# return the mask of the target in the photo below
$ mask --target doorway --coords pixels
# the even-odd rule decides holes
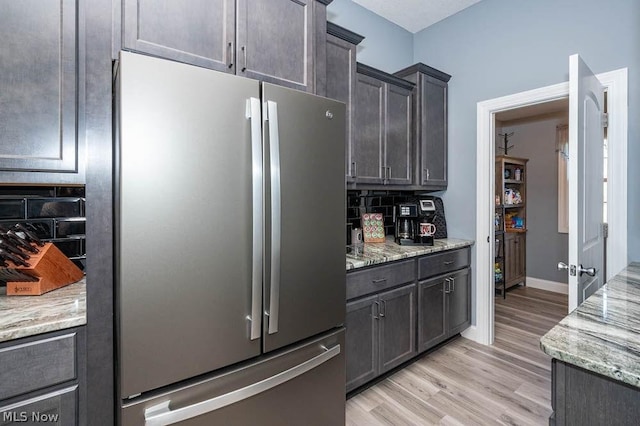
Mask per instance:
[[[495,115],[503,111],[560,100],[567,97],[569,93],[569,82],[558,84],[477,103],[477,140],[476,241],[474,264],[476,270],[475,303],[476,319],[475,324],[462,335],[483,344],[492,344],[494,340],[494,272],[492,259],[495,242],[493,233],[495,212],[494,194],[495,182],[495,138],[496,132]],[[627,264],[627,206],[626,202],[627,178],[627,68],[597,75],[608,94],[609,100],[609,112],[608,135],[609,149],[608,200],[609,238],[607,242],[607,278],[617,274]]]

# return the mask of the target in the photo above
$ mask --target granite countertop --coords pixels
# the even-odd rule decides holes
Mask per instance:
[[[86,324],[86,277],[78,282],[52,291],[39,296],[6,296],[6,287],[1,287],[0,292],[0,342],[11,340]]]
[[[581,305],[541,338],[541,347],[545,353],[556,359],[640,388],[640,263],[636,262],[631,264],[591,296]]]
[[[428,254],[436,252],[460,248],[473,245],[474,241],[452,238],[438,239],[434,240],[434,246],[400,246],[394,242],[393,236],[387,236],[386,243],[366,243],[347,247],[346,262],[346,271],[364,267]]]

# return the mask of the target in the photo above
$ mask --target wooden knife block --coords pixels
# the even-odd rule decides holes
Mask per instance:
[[[40,295],[75,282],[79,281],[84,275],[83,271],[79,268],[70,260],[52,243],[46,243],[37,254],[33,254],[27,261],[30,265],[28,267],[10,264],[10,267],[38,278],[38,281],[30,282],[6,282],[6,295]]]

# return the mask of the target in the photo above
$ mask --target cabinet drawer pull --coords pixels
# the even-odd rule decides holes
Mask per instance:
[[[445,261],[444,264],[446,266],[448,266],[454,263],[454,261]]]
[[[380,279],[376,279],[372,280],[372,283],[376,284],[381,283],[387,281],[387,279],[385,278],[378,278]]]

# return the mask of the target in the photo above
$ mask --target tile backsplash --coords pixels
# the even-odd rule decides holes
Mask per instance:
[[[346,231],[348,235],[352,228],[361,227],[360,216],[363,213],[382,213],[384,216],[384,226],[386,235],[394,235],[393,210],[393,206],[397,203],[405,202],[415,197],[414,192],[392,191],[366,191],[347,190],[347,204]]]
[[[52,242],[80,268],[84,269],[86,261],[86,249],[85,191],[85,187],[47,186],[0,186],[0,226],[8,228],[17,223],[27,223],[31,224],[38,237],[45,242]]]

